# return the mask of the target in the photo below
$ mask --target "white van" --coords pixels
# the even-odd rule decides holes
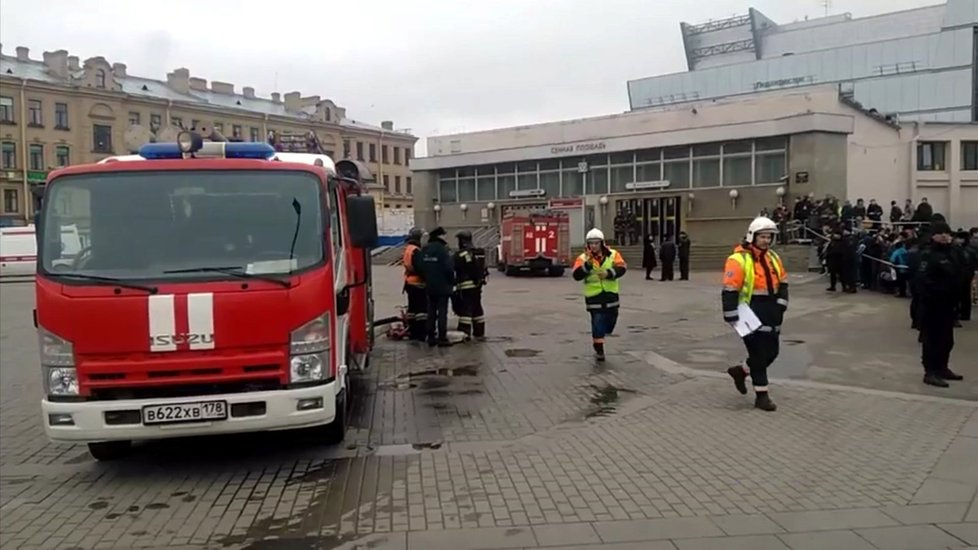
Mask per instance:
[[[35,225],[31,224],[26,226],[0,228],[0,277],[14,277],[33,276],[36,272],[37,246]],[[69,257],[74,256],[83,248],[79,232],[76,225],[66,225],[61,227],[62,235],[61,240],[65,247],[65,255]]]

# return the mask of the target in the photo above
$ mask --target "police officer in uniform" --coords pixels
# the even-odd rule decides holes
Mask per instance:
[[[404,291],[407,295],[407,311],[406,315],[408,323],[409,335],[411,340],[424,341],[426,336],[427,310],[427,300],[424,280],[420,272],[415,270],[415,256],[420,254],[423,232],[422,228],[412,228],[408,235],[407,242],[402,259],[404,270]]]
[[[428,242],[415,257],[414,267],[417,272],[421,273],[424,280],[428,307],[426,332],[428,346],[446,347],[451,345],[447,335],[447,320],[449,300],[455,283],[455,275],[451,255],[444,237],[446,233],[445,228],[437,227],[430,232]]]
[[[950,355],[954,345],[954,330],[956,321],[962,266],[957,263],[952,246],[952,235],[950,227],[944,222],[934,222],[931,226],[930,236],[931,240],[930,246],[922,250],[916,269],[917,289],[920,293],[918,314],[919,340],[922,345],[922,362],[925,372],[923,383],[944,388],[949,387],[948,380],[963,380],[962,376],[955,373],[949,368]]]
[[[738,307],[746,303],[763,325],[743,338],[748,354],[745,364],[731,367],[727,372],[733,379],[737,390],[742,394],[747,395],[746,377],[750,376],[756,394],[755,407],[765,411],[776,411],[776,406],[769,397],[767,370],[779,355],[781,326],[788,303],[787,273],[780,258],[770,247],[779,230],[773,221],[765,217],[758,217],[750,224],[744,241],[726,260],[723,288],[721,295],[724,321],[732,324],[739,321]]]
[[[620,304],[619,293],[619,279],[626,273],[627,267],[623,257],[614,249],[608,247],[605,242],[603,232],[595,228],[586,233],[586,249],[574,262],[572,275],[574,280],[583,282],[586,308],[590,316],[592,333],[592,343],[597,361],[605,361],[604,338],[613,333],[617,322]]]
[[[464,230],[457,233],[458,247],[453,259],[456,276],[458,295],[458,330],[466,334],[470,338],[483,339],[485,335],[485,318],[482,303],[482,287],[485,286],[488,275],[484,249],[474,247],[471,231]]]

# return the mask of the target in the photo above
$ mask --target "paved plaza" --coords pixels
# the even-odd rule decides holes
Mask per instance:
[[[772,396],[780,407],[774,414],[754,410],[752,398],[739,395],[723,370],[743,358],[742,344],[720,320],[718,274],[694,274],[692,282],[647,282],[636,269],[623,279],[623,312],[605,364],[594,363],[579,284],[569,278],[507,278],[494,272],[486,290],[489,342],[434,349],[379,337],[371,368],[354,376],[354,417],[344,445],[332,448],[298,432],[180,440],[138,445],[131,457],[114,463],[95,463],[84,446],[50,443],[43,434],[39,403],[41,393],[31,283],[0,284],[0,547],[69,549],[442,550],[546,548],[553,550],[829,549],[866,550],[978,548],[978,321],[958,330],[951,366],[966,378],[944,390],[923,385],[916,334],[910,330],[905,301],[880,294],[827,295],[818,276],[804,275],[794,283],[780,359],[772,368]],[[378,266],[375,272],[378,317],[389,316],[402,299],[398,269]]]

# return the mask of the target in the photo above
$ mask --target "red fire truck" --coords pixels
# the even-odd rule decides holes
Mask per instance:
[[[558,277],[563,275],[571,260],[569,218],[567,212],[559,210],[542,210],[527,213],[515,212],[507,213],[501,224],[501,240],[498,258],[498,269],[510,276],[525,272],[536,274],[545,273],[550,276]]]
[[[373,198],[363,191],[370,174],[362,164],[346,160],[335,163],[326,155],[279,152],[266,143],[207,142],[192,132],[182,132],[176,143],[145,144],[137,154],[64,168],[50,173],[37,223],[38,247],[35,323],[40,337],[40,359],[45,396],[41,402],[46,433],[53,441],[85,442],[95,459],[106,460],[124,456],[134,440],[315,427],[327,441],[343,440],[350,401],[349,370],[366,367],[373,341],[371,324],[373,313],[369,251],[378,238]],[[78,226],[87,245],[68,256],[61,227]]]

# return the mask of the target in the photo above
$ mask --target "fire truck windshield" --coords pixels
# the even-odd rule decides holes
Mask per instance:
[[[325,204],[319,178],[304,172],[280,171],[141,171],[64,176],[51,182],[46,194],[39,247],[42,271],[52,277],[64,276],[65,281],[81,282],[86,276],[141,281],[259,278],[285,275],[315,266],[326,260],[324,218],[321,205]],[[66,233],[57,228],[77,226],[82,248],[64,241]]]

